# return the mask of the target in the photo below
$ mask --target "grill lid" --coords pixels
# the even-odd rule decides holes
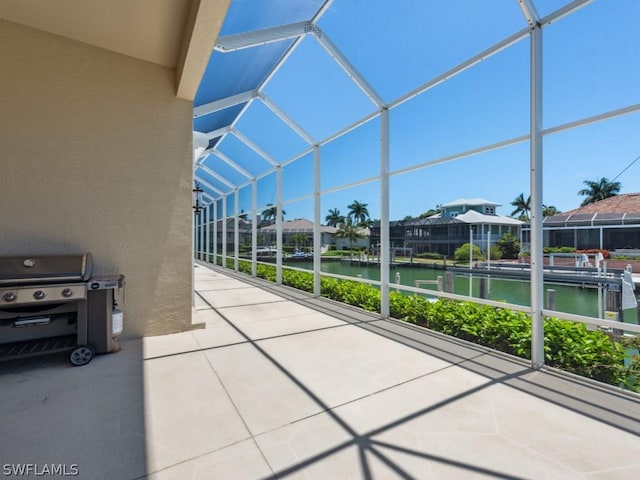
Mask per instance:
[[[32,256],[0,257],[0,285],[14,285],[50,282],[60,282],[87,281],[92,275],[92,257],[90,253],[85,254],[65,255]]]

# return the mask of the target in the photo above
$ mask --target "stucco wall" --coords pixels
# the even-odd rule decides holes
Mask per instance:
[[[191,135],[192,104],[175,96],[175,71],[170,69],[0,20],[0,255],[75,253],[89,251],[94,255],[94,274],[122,273],[126,275],[125,336],[137,336],[183,330],[191,326]]]

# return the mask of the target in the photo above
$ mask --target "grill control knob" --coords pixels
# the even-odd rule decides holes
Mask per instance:
[[[6,302],[12,302],[16,300],[16,294],[13,292],[7,292],[2,296],[2,300]]]
[[[43,300],[41,299],[45,298],[46,294],[45,292],[41,290],[36,290],[33,295],[34,299],[39,300]]]
[[[73,294],[73,292],[71,288],[66,288],[61,292],[63,297],[68,298],[72,296]]]

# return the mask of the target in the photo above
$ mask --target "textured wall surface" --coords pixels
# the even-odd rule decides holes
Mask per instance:
[[[122,273],[126,275],[125,336],[136,336],[185,330],[191,326],[191,252],[192,104],[175,97],[175,71],[170,69],[8,22],[0,21],[0,255],[75,253],[89,251],[94,255],[94,274]]]

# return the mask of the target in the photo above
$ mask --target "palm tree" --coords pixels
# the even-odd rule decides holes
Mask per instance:
[[[551,205],[547,206],[548,205],[543,205],[543,217],[550,217],[563,212],[558,210],[555,206]]]
[[[585,180],[583,182],[588,188],[583,189],[578,192],[579,195],[588,197],[582,202],[581,206],[583,206],[607,198],[618,195],[621,188],[620,182],[610,182],[605,176],[596,181]]]
[[[263,221],[269,223],[274,222],[277,214],[277,208],[275,205],[271,204],[267,204],[267,209],[263,210],[261,216],[262,214]]]
[[[275,223],[277,215],[277,206],[269,203],[266,208],[262,213],[263,221],[267,223]],[[284,215],[286,215],[286,211],[282,210],[282,217],[284,220]]]
[[[375,222],[373,219],[369,218],[367,218],[367,219],[359,223],[358,226],[361,228],[372,228]]]
[[[340,214],[340,210],[338,208],[334,208],[329,210],[328,214],[325,219],[327,226],[336,227],[343,223],[345,219],[343,215]]]
[[[529,213],[531,209],[531,197],[529,196],[526,201],[522,192],[519,196],[514,199],[515,200],[509,203],[516,208],[512,211],[511,216],[519,215],[519,219],[523,221],[530,221]]]
[[[345,238],[349,239],[350,251],[352,251],[353,242],[360,238],[362,238],[365,236],[361,230],[359,225],[354,224],[352,217],[348,216],[345,220],[338,228],[338,230],[335,235],[340,238]]]
[[[301,245],[303,246],[307,243],[308,239],[308,238],[307,234],[301,233],[296,233],[290,236],[290,242],[294,244],[295,248],[295,252],[300,250],[299,246]]]
[[[428,211],[421,214],[420,214],[419,218],[424,219],[424,218],[428,218],[439,213],[439,210],[435,209],[429,209]]]
[[[352,218],[354,222],[358,224],[362,224],[366,222],[369,217],[369,213],[367,208],[368,204],[364,203],[354,200],[352,204],[348,206],[349,210],[348,217]]]

